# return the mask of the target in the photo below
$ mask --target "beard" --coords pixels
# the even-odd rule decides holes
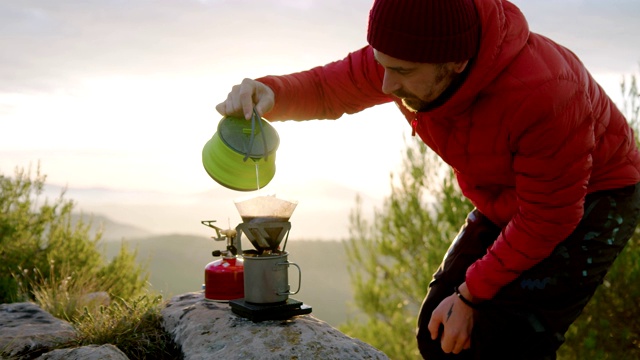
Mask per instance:
[[[402,104],[407,108],[414,112],[418,112],[423,110],[427,108],[429,104],[429,102],[422,101],[422,100],[418,98],[413,96],[411,97],[405,97],[399,96],[402,100]]]
[[[445,93],[450,84],[452,84],[456,76],[453,70],[446,67],[445,64],[439,64],[436,70],[436,74],[433,83],[425,94],[421,97],[415,94],[405,91],[401,89],[393,93],[393,95],[401,99],[404,106],[409,109],[415,112],[423,111],[429,108],[429,106],[435,102],[444,93]]]

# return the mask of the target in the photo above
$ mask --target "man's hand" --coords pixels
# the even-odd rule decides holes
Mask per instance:
[[[474,314],[474,310],[470,307],[462,302],[454,293],[452,295],[444,299],[433,312],[428,327],[432,339],[434,340],[441,336],[441,347],[444,352],[458,354],[463,350],[469,348],[471,344],[471,333],[473,326]],[[439,335],[439,330],[441,323],[444,329],[443,333]]]
[[[223,116],[244,116],[245,119],[251,119],[254,107],[260,116],[266,113],[272,109],[275,103],[275,96],[273,91],[267,85],[251,79],[245,78],[241,84],[233,86],[226,100],[216,106],[216,110]]]

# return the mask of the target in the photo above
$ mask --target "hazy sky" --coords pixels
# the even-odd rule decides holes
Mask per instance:
[[[228,203],[245,194],[223,189],[206,175],[201,164],[201,148],[213,134],[219,118],[214,106],[225,98],[232,85],[247,77],[294,72],[335,60],[366,44],[366,22],[372,0],[5,0],[0,5],[0,173],[11,174],[16,166],[25,167],[39,163],[49,182],[73,188],[100,188],[126,190],[128,194],[141,190],[182,195],[215,191],[216,201]],[[295,194],[301,204],[326,197],[332,186],[351,190],[379,200],[389,192],[389,173],[397,169],[405,137],[411,131],[395,108],[389,104],[335,121],[289,122],[275,124],[281,138],[276,177],[265,190],[284,195]],[[519,0],[515,2],[527,16],[532,30],[546,35],[575,51],[615,100],[619,100],[619,83],[622,75],[637,72],[640,59],[640,0]]]

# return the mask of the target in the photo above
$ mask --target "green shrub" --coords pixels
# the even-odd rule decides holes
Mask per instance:
[[[77,345],[104,344],[114,344],[131,359],[177,359],[181,357],[181,353],[167,333],[162,329],[162,318],[160,312],[163,304],[161,296],[155,296],[147,294],[128,301],[119,298],[108,306],[101,306],[95,311],[85,307],[84,312],[74,319],[74,324],[79,333]]]
[[[51,202],[42,195],[46,177],[38,172],[34,178],[22,169],[16,169],[14,177],[10,177],[0,174],[0,303],[34,299],[33,287],[44,281],[53,281],[72,274],[80,274],[84,277],[91,278],[95,284],[89,290],[106,291],[112,296],[127,298],[135,297],[146,288],[147,273],[135,260],[135,253],[123,246],[120,252],[109,264],[105,264],[105,260],[98,247],[101,236],[99,232],[92,236],[90,232],[91,224],[82,220],[72,221],[73,201],[64,199],[64,191],[57,200]]]
[[[74,202],[64,199],[64,192],[52,203],[47,199],[42,199],[45,177],[38,172],[34,178],[22,169],[17,169],[13,177],[0,175],[0,302],[34,301],[46,311],[59,318],[69,321],[78,331],[78,338],[59,347],[109,343],[119,347],[130,359],[176,359],[182,356],[162,327],[160,311],[163,305],[161,297],[148,293],[146,268],[136,262],[136,251],[131,251],[123,243],[118,254],[107,263],[98,247],[102,234],[90,235],[91,224],[82,220],[72,221]]]

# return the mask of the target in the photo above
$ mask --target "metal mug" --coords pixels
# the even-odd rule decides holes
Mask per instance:
[[[289,295],[293,295],[299,293],[301,282],[301,271],[298,265],[287,260],[288,252],[279,254],[259,255],[244,255],[244,301],[257,304],[267,304],[283,302],[287,300]],[[291,265],[296,267],[298,271],[298,289],[294,292],[290,292],[290,286],[288,282],[288,269]]]

